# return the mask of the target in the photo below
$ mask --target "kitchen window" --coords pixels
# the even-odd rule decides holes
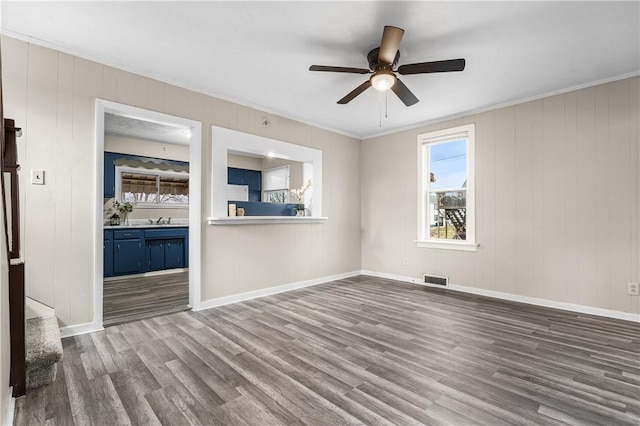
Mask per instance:
[[[262,198],[263,202],[272,203],[288,203],[289,199],[290,173],[290,166],[289,165],[268,169],[262,171]]]
[[[457,250],[476,251],[475,228],[474,155],[475,126],[472,124],[418,135],[418,156],[419,160],[418,173],[419,179],[418,186],[419,190],[418,201],[419,210],[418,219],[418,238],[416,242],[419,247],[451,249]]]
[[[134,203],[139,207],[183,207],[189,204],[189,173],[152,170],[140,168],[130,168],[117,166],[116,169],[116,199],[122,202],[130,202]]]

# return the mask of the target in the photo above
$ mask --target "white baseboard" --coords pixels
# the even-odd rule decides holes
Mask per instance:
[[[7,395],[6,407],[6,411],[3,417],[3,421],[2,425],[7,426],[12,426],[14,421],[15,404],[15,400],[12,396],[13,387],[9,386],[9,391]]]
[[[411,283],[434,288],[445,289],[500,299],[528,304],[586,314],[618,319],[640,323],[640,315],[600,308],[555,301],[488,290],[454,284],[450,284],[446,287],[424,283],[420,278],[415,278],[392,274],[363,270],[361,274],[366,275]]]
[[[338,280],[352,277],[360,275],[362,271],[353,271],[351,272],[317,278],[268,288],[259,290],[253,291],[202,301],[196,310],[202,310],[234,303],[266,296],[325,283]]]
[[[104,330],[103,326],[95,321],[90,323],[86,323],[75,325],[68,326],[60,328],[61,338],[70,337],[83,334]]]

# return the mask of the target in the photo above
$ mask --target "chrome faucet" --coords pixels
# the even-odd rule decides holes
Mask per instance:
[[[162,222],[162,217],[160,217],[156,222],[156,224],[161,224],[162,223],[161,220]]]
[[[152,219],[148,219],[149,224],[153,224],[153,220]]]
[[[171,224],[171,217],[169,217],[166,223],[169,224]]]

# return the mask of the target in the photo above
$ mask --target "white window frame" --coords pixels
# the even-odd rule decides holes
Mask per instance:
[[[189,179],[189,173],[185,172],[180,172],[164,171],[152,169],[141,168],[121,166],[115,166],[116,180],[116,200],[123,203],[122,196],[122,173],[136,173],[160,176],[179,178],[185,178]],[[157,202],[136,203],[135,208],[181,208],[183,209],[188,207],[189,203],[161,203],[159,197],[157,197]]]
[[[417,136],[418,164],[418,216],[418,237],[415,242],[418,247],[467,251],[477,251],[475,219],[475,123],[421,134]],[[466,240],[455,240],[435,239],[430,237],[430,210],[428,205],[430,189],[429,150],[429,144],[441,143],[458,140],[463,138],[467,139],[467,174],[466,197]]]
[[[287,165],[280,166],[262,170],[262,184],[263,182],[262,201],[265,202],[269,202],[268,198],[268,194],[275,193],[284,192],[284,204],[289,203],[290,197],[290,167],[291,166]],[[286,187],[276,188],[272,188],[265,191],[264,188],[266,180],[265,178],[265,174],[276,170],[280,170],[285,168],[286,172]]]

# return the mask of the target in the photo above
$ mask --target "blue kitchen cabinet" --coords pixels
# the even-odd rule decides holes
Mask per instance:
[[[159,270],[181,268],[187,267],[188,235],[188,228],[179,228],[164,228],[146,229],[144,233],[147,247],[147,258],[149,270]]]
[[[115,167],[117,154],[106,152],[104,154],[104,198],[111,198],[115,197]]]
[[[249,191],[248,195],[249,201],[257,202],[261,202],[261,179],[262,175],[261,171],[228,167],[228,184],[241,185],[247,185]]]
[[[245,169],[241,169],[229,167],[228,170],[228,184],[241,185],[246,185],[245,174]]]
[[[103,266],[103,272],[104,276],[109,277],[113,275],[113,232],[105,229],[104,233],[103,248],[104,253],[103,258],[104,259]]]
[[[140,273],[144,271],[143,265],[144,253],[141,240],[139,239],[132,239],[114,240],[113,267],[113,271],[114,275],[123,275]]]
[[[161,270],[165,269],[164,246],[164,240],[146,240],[147,250],[148,270],[153,271]]]
[[[141,228],[133,229],[129,228],[104,230],[104,277],[136,274],[145,272],[188,267],[188,227],[166,227],[157,228]]]
[[[169,239],[165,240],[164,250],[165,260],[165,268],[167,269],[180,268],[184,267],[184,239],[177,238],[173,239]]]
[[[145,254],[143,242],[144,234],[141,230],[123,229],[113,230],[113,275],[122,275],[140,273],[144,272],[145,268]]]
[[[249,188],[249,201],[257,202],[261,202],[261,171],[247,170],[245,172],[245,181]]]

